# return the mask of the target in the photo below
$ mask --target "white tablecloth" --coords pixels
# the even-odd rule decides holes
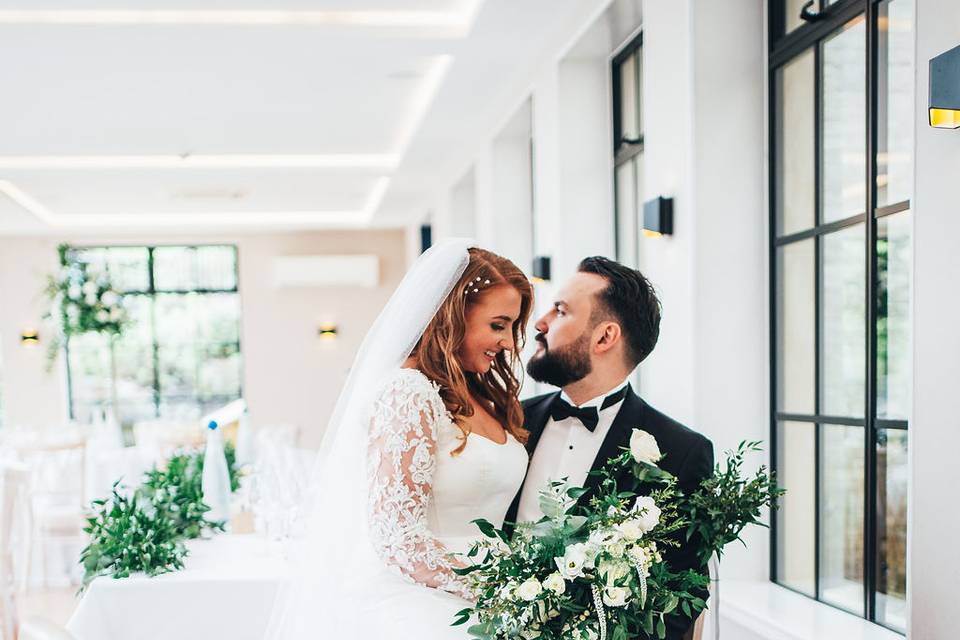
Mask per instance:
[[[261,536],[224,534],[205,541],[192,541],[184,570],[151,578],[139,575],[124,579],[98,578],[91,583],[67,625],[68,630],[79,640],[209,640],[221,638],[235,640],[261,640],[264,636],[278,588],[291,574],[290,565],[284,560],[278,544],[270,544]]]

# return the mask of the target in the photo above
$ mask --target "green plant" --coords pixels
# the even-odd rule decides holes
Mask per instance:
[[[80,560],[85,572],[81,591],[97,576],[126,577],[137,571],[151,576],[181,569],[187,552],[185,541],[199,537],[204,531],[222,532],[225,522],[207,520],[205,515],[210,509],[202,500],[202,474],[204,453],[199,451],[173,455],[162,468],[155,467],[147,472],[141,485],[131,492],[118,491],[119,481],[113,486],[111,499],[93,500],[85,531],[90,537],[90,542],[81,552]],[[232,492],[239,487],[239,471],[236,466],[234,447],[228,444],[225,448]]]

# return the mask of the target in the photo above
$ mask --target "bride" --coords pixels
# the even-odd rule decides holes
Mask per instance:
[[[364,340],[325,435],[312,484],[316,491],[306,514],[307,528],[294,556],[298,574],[278,597],[269,637],[280,640],[356,637],[389,637],[393,639],[461,640],[467,638],[466,626],[450,627],[455,613],[471,605],[471,595],[453,570],[464,563],[455,554],[464,554],[480,534],[472,521],[481,517],[499,527],[525,476],[527,461],[517,366],[532,302],[532,285],[511,261],[461,241],[449,241],[427,251],[410,270]]]

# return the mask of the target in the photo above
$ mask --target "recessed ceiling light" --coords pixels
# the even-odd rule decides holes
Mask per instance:
[[[53,169],[191,169],[199,168],[220,169],[265,168],[305,168],[394,170],[400,159],[396,154],[265,154],[171,155],[74,155],[52,156],[0,156],[0,169],[32,170]]]

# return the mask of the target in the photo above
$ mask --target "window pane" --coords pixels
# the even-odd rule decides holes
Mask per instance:
[[[779,96],[776,126],[777,136],[777,184],[776,189],[777,235],[785,235],[813,227],[815,222],[815,138],[814,55],[812,51],[807,51],[777,71],[777,89]]]
[[[638,118],[638,96],[636,61],[636,55],[631,55],[621,63],[619,70],[620,78],[620,122],[622,138],[635,139],[639,137]]]
[[[149,296],[137,295],[128,295],[123,302],[129,314],[131,322],[115,345],[115,353],[117,372],[117,392],[120,420],[127,423],[155,416],[152,309],[153,302]]]
[[[905,632],[906,622],[906,602],[905,598],[906,576],[908,459],[908,435],[906,430],[878,430],[877,462],[878,510],[877,520],[878,532],[878,592],[876,598],[877,621]]]
[[[829,222],[865,212],[866,144],[865,115],[866,98],[865,61],[865,21],[860,17],[850,22],[838,33],[824,43],[822,61],[823,103],[822,160],[823,222]]]
[[[821,369],[821,413],[825,415],[862,417],[864,413],[865,373],[865,241],[863,224],[858,224],[822,237]]]
[[[880,418],[907,419],[910,413],[912,390],[912,358],[910,347],[911,250],[911,217],[908,211],[877,219],[877,265],[878,269],[877,306],[877,414]]]
[[[198,288],[209,290],[235,289],[237,285],[236,278],[236,251],[234,247],[220,246],[197,247]]]
[[[639,231],[637,227],[637,205],[636,201],[637,187],[635,180],[635,158],[618,166],[616,170],[615,180],[616,184],[616,194],[617,253],[618,261],[631,266],[636,263],[636,255],[637,239],[636,235]]]
[[[880,112],[878,113],[877,204],[883,206],[909,200],[912,193],[913,164],[912,160],[914,99],[914,55],[913,22],[914,0],[887,0],[879,5],[879,45],[878,88]]]
[[[821,444],[820,547],[821,551],[820,566],[821,596],[823,600],[863,615],[864,467],[864,428],[824,424],[822,428]]]
[[[147,248],[142,247],[118,247],[109,249],[106,256],[107,267],[112,285],[119,291],[146,291],[149,287],[149,269]]]
[[[785,19],[785,30],[788,33],[806,23],[800,16],[801,10],[808,0],[783,0],[786,14]]]
[[[780,583],[811,595],[815,594],[815,432],[813,423],[784,422],[777,425],[777,482],[787,492],[779,501],[779,508],[776,512],[777,524],[777,576]]]
[[[815,414],[815,276],[814,239],[809,239],[782,246],[777,251],[777,359],[778,407],[781,412],[808,414]]]
[[[195,247],[158,247],[153,250],[155,286],[156,290],[171,291],[186,291],[199,288],[197,273],[197,252]]]

